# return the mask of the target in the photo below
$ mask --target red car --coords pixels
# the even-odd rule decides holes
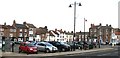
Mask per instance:
[[[22,51],[28,53],[26,54],[32,53],[36,53],[37,55],[38,52],[37,47],[33,46],[35,45],[27,42],[22,42],[19,47],[19,53],[22,52]]]

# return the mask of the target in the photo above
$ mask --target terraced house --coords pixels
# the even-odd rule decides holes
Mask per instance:
[[[14,40],[16,37],[16,31],[15,27],[8,25],[7,26],[5,22],[4,25],[0,25],[2,26],[1,31],[2,38],[5,40],[9,39],[10,40],[14,41]]]
[[[15,19],[13,22],[13,25],[11,26],[15,27],[16,31],[16,40],[19,41],[26,41],[29,37],[28,36],[29,32],[29,28],[27,28],[24,24],[20,24],[16,23]]]
[[[47,26],[43,27],[36,28],[36,35],[35,40],[38,41],[43,41],[47,40],[48,35],[49,33],[47,27]]]
[[[23,23],[29,30],[28,34],[29,33],[28,35],[30,37],[26,39],[29,41],[31,41],[35,40],[36,34],[36,28],[33,24],[24,22]]]

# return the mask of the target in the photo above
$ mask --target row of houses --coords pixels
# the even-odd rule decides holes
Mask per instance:
[[[73,35],[72,37],[73,33],[68,32],[61,30],[63,29],[57,30],[58,29],[52,30],[48,30],[47,26],[43,27],[40,27],[38,28],[32,24],[31,23],[23,22],[23,24],[16,23],[16,21],[14,20],[12,25],[6,25],[6,23],[3,24],[5,25],[0,25],[0,38],[4,40],[5,39],[10,39],[12,41],[72,41],[73,37]]]
[[[16,23],[16,21],[14,20],[12,25],[6,25],[6,23],[5,23],[2,25],[0,25],[0,38],[5,39],[9,39],[13,41],[65,41],[63,42],[68,41],[73,41],[73,35],[73,31],[66,31],[61,29],[49,30],[48,30],[47,26],[43,27],[38,27],[38,28],[33,24],[25,22],[21,23],[23,24]],[[118,28],[114,28],[110,25],[106,24],[106,26],[102,26],[101,22],[99,25],[97,25],[91,24],[91,27],[89,28],[89,32],[81,32],[83,31],[77,32],[75,34],[75,38],[74,40],[77,41],[85,41],[83,40],[87,41],[91,41],[100,40],[102,42],[106,42],[106,41],[110,42],[112,37],[111,38],[112,34],[118,35],[117,36],[117,38],[119,38],[120,32]]]

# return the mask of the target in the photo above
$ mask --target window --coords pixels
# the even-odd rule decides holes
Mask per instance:
[[[92,32],[92,29],[90,29],[90,32]]]
[[[24,33],[24,36],[27,37],[27,33]]]
[[[22,29],[20,29],[20,32],[22,32]]]
[[[16,29],[10,29],[10,32],[16,32]]]
[[[8,35],[11,37],[13,37],[13,34],[11,33]]]
[[[108,29],[106,29],[106,32],[108,32]]]
[[[69,37],[67,36],[66,36],[67,38]]]
[[[96,37],[96,33],[94,36]]]
[[[19,37],[22,37],[22,33],[19,33]]]
[[[94,29],[94,32],[96,32],[96,29]]]
[[[31,29],[30,27],[29,31],[33,31],[32,27]]]
[[[59,37],[59,35],[56,36]]]
[[[13,32],[16,32],[16,29],[13,29]]]
[[[25,32],[27,32],[27,29],[25,29]]]
[[[81,38],[81,35],[79,35],[79,38]]]
[[[37,44],[41,46],[47,46],[44,44]]]
[[[4,29],[2,28],[0,28],[0,31],[4,31]]]
[[[0,32],[0,36],[4,36],[4,33],[2,32]]]

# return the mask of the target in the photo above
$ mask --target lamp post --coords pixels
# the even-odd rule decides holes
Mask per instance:
[[[85,40],[85,22],[87,21],[84,17],[84,42]]]
[[[75,32],[76,20],[76,5],[81,6],[82,6],[81,3],[76,3],[76,2],[75,0],[74,4],[70,4],[69,7],[73,7],[71,6],[74,5],[74,28],[73,37],[73,41],[74,43],[75,36]],[[75,42],[74,45],[75,47]],[[75,51],[75,48],[74,49]]]

